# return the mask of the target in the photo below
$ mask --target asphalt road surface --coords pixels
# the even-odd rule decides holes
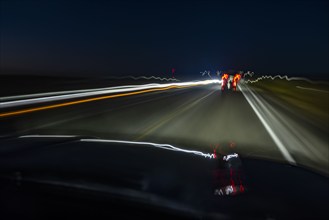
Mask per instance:
[[[304,165],[328,175],[328,139],[326,130],[318,127],[302,117],[292,112],[283,105],[252,91],[245,85],[241,85],[237,92],[221,92],[218,83],[188,88],[173,89],[110,99],[106,99],[51,109],[5,117],[0,117],[0,133],[2,137],[31,134],[78,135],[108,139],[136,141],[143,141],[168,144],[187,149],[196,149],[205,152],[213,152],[214,147],[217,153],[224,153],[230,151],[234,151],[246,157],[259,157],[281,161],[293,164]],[[2,113],[14,109],[1,109]]]

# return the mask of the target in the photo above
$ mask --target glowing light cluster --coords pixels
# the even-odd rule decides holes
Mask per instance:
[[[241,75],[239,74],[235,74],[234,79],[233,77],[233,81],[237,82],[241,79]]]
[[[227,73],[223,74],[222,79],[223,80],[228,80],[229,76],[229,74],[225,74]]]

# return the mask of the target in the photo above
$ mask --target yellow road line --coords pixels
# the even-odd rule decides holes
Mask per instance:
[[[177,88],[184,88],[193,86],[195,85],[191,85],[187,86],[170,86],[163,88],[159,88],[144,90],[133,92],[116,94],[112,95],[98,97],[85,99],[81,100],[73,101],[62,103],[45,106],[32,108],[20,110],[9,112],[4,113],[0,113],[0,117],[6,117],[11,116],[28,113],[44,110],[46,110],[56,108],[73,105],[78,104],[95,101],[113,98],[122,97],[140,94],[151,92],[167,90]]]

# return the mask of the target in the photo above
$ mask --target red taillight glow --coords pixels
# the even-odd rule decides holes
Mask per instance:
[[[223,74],[222,79],[223,80],[227,80],[229,77],[229,75],[227,74]]]
[[[241,78],[241,74],[235,74],[234,78],[233,79],[234,82],[238,82]]]

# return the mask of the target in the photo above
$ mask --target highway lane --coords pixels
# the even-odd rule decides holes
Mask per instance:
[[[112,99],[102,100],[20,115],[1,119],[1,131],[1,135],[45,134],[63,134],[84,135],[107,139],[114,139],[136,141],[144,141],[170,144],[188,149],[196,149],[211,153],[215,147],[218,152],[224,153],[235,151],[245,156],[266,158],[293,163],[302,163],[325,172],[329,162],[325,157],[328,153],[327,145],[323,141],[323,134],[320,139],[316,136],[309,137],[321,146],[314,147],[303,144],[306,140],[292,141],[290,131],[286,131],[285,135],[279,134],[286,125],[278,124],[276,119],[268,109],[272,108],[282,118],[289,117],[285,111],[274,105],[269,104],[263,99],[259,104],[245,86],[236,92],[221,93],[218,85],[211,85],[180,89],[175,89]],[[294,131],[301,131],[299,123],[288,122],[295,127]],[[311,134],[307,129],[302,134]],[[279,137],[279,142],[274,139]]]

